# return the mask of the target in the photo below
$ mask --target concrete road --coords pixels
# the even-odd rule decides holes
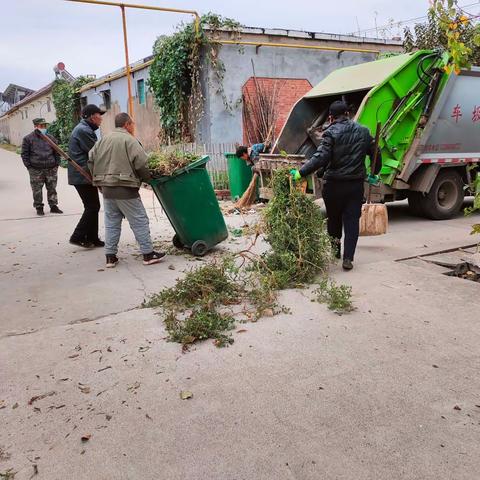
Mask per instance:
[[[154,310],[137,308],[145,297],[172,283],[181,271],[199,262],[181,255],[169,255],[163,264],[145,268],[137,258],[134,240],[126,225],[121,244],[121,265],[106,272],[102,250],[80,251],[67,243],[81,211],[78,198],[61,170],[58,190],[63,216],[35,217],[27,175],[17,155],[0,150],[0,272],[1,284],[0,353],[0,474],[12,468],[17,479],[48,479],[151,480],[166,479],[364,479],[473,480],[480,466],[480,323],[479,284],[441,275],[445,270],[419,260],[400,262],[396,259],[473,244],[469,229],[472,219],[459,218],[441,223],[409,217],[404,204],[390,206],[390,233],[382,237],[361,239],[355,270],[346,274],[336,266],[331,269],[338,281],[352,285],[357,311],[340,317],[311,301],[309,291],[288,290],[280,298],[293,312],[240,326],[247,332],[234,332],[235,344],[220,350],[207,341],[184,355],[177,344],[166,342],[162,319]],[[174,232],[149,191],[143,192],[156,242],[166,247]],[[228,216],[227,221],[232,228],[255,220],[254,216]],[[230,240],[221,249],[239,249],[244,240]],[[192,391],[193,399],[180,400],[181,390]]]

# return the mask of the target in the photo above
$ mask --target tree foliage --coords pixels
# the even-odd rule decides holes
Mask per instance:
[[[92,80],[87,77],[81,75],[72,83],[62,79],[55,80],[52,90],[52,98],[56,113],[56,121],[51,124],[48,132],[55,136],[61,145],[67,145],[70,135],[78,120],[80,107],[79,102],[79,95],[78,91],[82,86]]]
[[[404,44],[406,51],[413,51],[419,49],[441,49],[447,53],[445,69],[450,74],[453,70],[458,74],[461,68],[468,68],[473,64],[480,64],[480,28],[473,18],[459,7],[456,0],[433,0],[428,13],[427,22],[415,25],[412,30],[407,27],[404,32]]]
[[[160,114],[162,130],[168,140],[172,141],[185,140],[191,140],[194,134],[196,122],[202,112],[203,100],[200,83],[200,74],[202,67],[202,62],[207,61],[211,65],[217,85],[217,93],[221,95],[227,108],[228,104],[222,86],[225,69],[223,64],[218,57],[218,52],[220,45],[216,40],[218,29],[226,29],[231,31],[233,35],[238,35],[240,24],[234,20],[210,13],[200,17],[198,32],[195,27],[195,22],[180,25],[177,31],[173,35],[159,37],[153,46],[154,60],[149,73],[148,85],[153,95]]]

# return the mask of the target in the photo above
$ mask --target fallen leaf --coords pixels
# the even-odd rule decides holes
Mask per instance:
[[[188,336],[183,337],[182,342],[185,345],[191,344],[195,342],[196,338],[195,336],[190,335]]]
[[[145,415],[147,419],[152,420],[153,420],[148,414],[147,412]]]
[[[141,384],[138,381],[128,387],[127,388],[128,391],[133,391],[139,388]]]
[[[109,345],[107,348],[107,352],[112,352],[112,349]]]
[[[89,386],[83,385],[79,385],[79,388],[82,393],[86,394],[90,393],[91,390]]]
[[[107,370],[107,369],[111,369],[113,367],[111,366],[107,366],[101,369],[97,370],[97,372],[101,372]]]
[[[18,408],[19,404],[17,403],[15,403],[12,407],[12,409],[14,409]]]
[[[189,391],[181,391],[180,393],[180,397],[182,400],[186,400],[191,398],[193,397],[193,393]]]
[[[461,409],[461,407],[457,405],[456,405],[452,408],[455,410],[456,410],[460,411]]]
[[[6,405],[4,400],[0,400],[0,409],[6,408]]]
[[[38,475],[39,471],[38,473],[38,466],[35,464],[32,465],[33,469],[33,473],[30,478],[30,479],[37,475]]]
[[[98,269],[97,272],[102,272],[105,270],[103,269]]]
[[[112,415],[107,414],[106,416],[106,420],[109,421],[112,419]]]
[[[34,411],[38,413],[41,413],[41,409],[38,407],[34,407]]]
[[[175,270],[176,269],[174,265],[169,265],[168,268],[170,270]]]
[[[28,405],[32,405],[35,401],[43,399],[47,397],[55,395],[56,393],[55,391],[51,391],[44,394],[38,395],[33,397],[29,400]]]
[[[433,364],[432,367],[435,368],[439,368],[439,366],[435,364]]]
[[[72,359],[80,356],[78,355],[80,354],[73,354],[74,355],[70,355],[68,358]]]
[[[148,346],[140,346],[138,350],[139,353],[142,353],[147,351],[152,347]]]
[[[81,441],[84,442],[86,442],[90,440],[91,436],[91,434],[86,434],[81,437]]]
[[[247,332],[247,329],[241,329],[237,330],[237,333],[243,333]]]

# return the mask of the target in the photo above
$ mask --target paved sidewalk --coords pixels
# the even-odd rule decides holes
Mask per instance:
[[[17,155],[0,150],[3,175],[0,181],[0,303],[0,474],[13,467],[17,480],[29,479],[37,467],[36,479],[108,480],[219,479],[321,479],[370,480],[374,479],[473,480],[480,466],[480,409],[478,284],[442,275],[442,270],[421,261],[394,262],[401,258],[473,244],[468,227],[473,220],[461,217],[443,223],[409,217],[403,204],[390,207],[390,233],[384,237],[361,238],[355,270],[346,274],[333,266],[334,277],[353,286],[356,311],[340,317],[310,300],[309,291],[292,290],[281,293],[282,301],[293,313],[242,325],[243,333],[234,332],[235,344],[220,350],[207,341],[183,355],[178,345],[166,341],[162,318],[152,310],[137,308],[146,296],[174,282],[184,269],[198,264],[198,260],[172,254],[160,265],[145,268],[137,257],[132,234],[125,224],[118,269],[104,270],[102,250],[80,251],[66,242],[80,215],[79,202],[62,169],[58,190],[63,216],[34,217],[27,175]],[[157,203],[154,212],[151,192],[142,191],[156,240],[166,245],[174,234]],[[254,217],[228,216],[227,221],[232,228],[254,221]],[[227,241],[221,248],[239,249],[245,239]],[[192,391],[193,399],[182,401],[179,395],[182,390]]]

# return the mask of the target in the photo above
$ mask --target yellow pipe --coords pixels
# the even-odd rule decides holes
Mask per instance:
[[[126,26],[125,8],[132,8],[166,12],[188,14],[195,16],[195,31],[197,36],[199,35],[200,23],[200,16],[196,11],[192,10],[179,9],[136,4],[130,4],[100,0],[66,0],[68,1],[78,3],[84,3],[98,5],[120,7],[122,14],[122,21],[124,41],[124,46],[126,62],[126,70],[128,90],[128,107],[129,113],[132,118],[134,114],[133,109],[133,101],[131,79],[131,71],[129,63],[128,48]]]
[[[338,47],[333,47],[313,45],[292,44],[286,43],[278,43],[262,42],[246,41],[224,40],[218,40],[217,43],[226,44],[256,46],[275,47],[288,48],[311,49],[317,50],[336,51],[341,52],[345,51],[349,52],[368,53],[373,53],[378,54],[381,52],[378,50],[364,49],[360,49],[345,47],[346,48]]]
[[[195,16],[195,24],[197,32],[198,33],[199,26],[200,22],[200,18],[199,13],[193,10],[180,9],[164,7],[160,7],[147,5],[137,4],[132,4],[117,2],[113,2],[101,0],[65,0],[67,1],[79,3],[86,3],[99,5],[112,6],[122,7],[129,8],[142,9],[175,13],[179,13],[188,14]]]

